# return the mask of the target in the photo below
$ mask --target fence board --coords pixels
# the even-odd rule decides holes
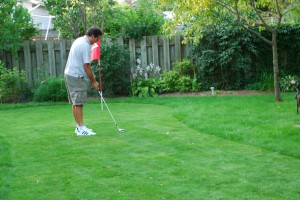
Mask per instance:
[[[16,55],[12,55],[12,66],[18,68],[19,68],[18,55],[19,54],[14,54]]]
[[[131,69],[132,70],[136,68],[136,52],[135,45],[135,41],[134,39],[130,39],[129,42],[130,59]]]
[[[62,74],[64,73],[64,69],[66,64],[67,56],[66,45],[66,41],[64,40],[63,39],[60,43],[60,56],[61,64],[59,73]]]
[[[147,50],[146,37],[142,37],[141,42],[140,40],[141,44],[141,67],[144,69],[146,69],[147,63]]]
[[[30,45],[29,41],[26,41],[22,44],[24,44],[24,56],[25,66],[26,76],[28,83],[29,87],[32,87],[33,85],[32,75],[31,66],[32,66],[31,63],[31,56]]]
[[[54,45],[53,41],[47,41],[48,48],[48,52],[49,60],[48,59],[49,66],[48,64],[49,69],[50,77],[56,77],[56,73],[55,60]]]
[[[181,48],[181,44],[180,35],[176,35],[175,38],[175,60],[178,61],[182,61]]]
[[[158,49],[158,40],[157,36],[153,36],[151,37],[152,39],[152,51],[153,59],[153,63],[155,66],[159,66],[159,62]]]
[[[163,37],[163,50],[164,54],[163,52],[164,58],[164,69],[169,71],[170,69],[170,53],[169,40],[165,37]]]
[[[40,67],[44,65],[43,61],[43,57],[42,44],[40,41],[37,41],[36,44],[36,49],[37,63],[37,67]]]

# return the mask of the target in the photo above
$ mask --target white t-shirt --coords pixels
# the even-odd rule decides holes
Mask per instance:
[[[64,73],[71,76],[76,77],[84,77],[85,79],[89,79],[84,69],[84,64],[86,63],[90,63],[91,51],[91,45],[89,41],[87,36],[86,35],[76,39],[73,43],[71,47],[66,65]]]

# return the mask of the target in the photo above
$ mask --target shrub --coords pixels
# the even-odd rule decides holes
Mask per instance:
[[[231,26],[226,23],[222,23],[215,26],[209,25],[198,34],[204,35],[200,43],[192,46],[192,54],[193,60],[198,69],[201,73],[199,76],[202,87],[207,91],[212,86],[217,87],[215,88],[230,90],[244,88],[251,78],[252,58],[256,52],[255,46],[253,44],[253,37],[250,33],[240,29],[241,28]]]
[[[191,62],[189,59],[185,59],[181,62],[175,62],[173,71],[166,71],[162,74],[160,84],[160,91],[163,92],[189,92],[193,91],[196,92],[200,90],[200,84],[198,83],[196,71],[195,67]]]
[[[108,42],[101,42],[101,68],[102,76],[103,92],[107,95],[125,95],[129,94],[130,88],[130,70],[129,59],[127,59],[129,56],[129,51],[125,50],[123,46],[114,41]],[[95,75],[97,80],[99,80],[99,73],[97,63],[92,63],[93,71]]]
[[[192,81],[192,90],[193,92],[197,92],[200,91],[200,83],[198,82],[196,74],[194,74],[194,77]]]
[[[183,92],[190,92],[192,89],[192,81],[190,77],[188,76],[181,76],[178,81],[176,87],[176,91]]]
[[[26,77],[24,69],[20,71],[16,68],[12,68],[14,69],[10,70],[4,67],[4,62],[3,64],[0,60],[0,101],[4,103],[14,103],[18,102],[23,101],[30,97],[30,91],[27,86],[26,81]]]
[[[300,82],[299,83],[299,78],[296,76],[295,76],[290,75],[286,76],[280,79],[280,83],[279,81],[281,91],[286,92],[293,92],[297,91],[297,86]]]
[[[156,96],[160,93],[185,92],[198,91],[200,90],[200,86],[197,79],[195,67],[188,59],[184,59],[182,62],[178,62],[174,64],[174,69],[171,71],[165,71],[164,73],[160,74],[161,67],[153,65],[152,63],[145,68],[145,69],[141,67],[141,63],[140,59],[136,59],[138,64],[136,68],[132,73],[132,79],[131,88],[133,96],[146,97]]]
[[[158,95],[157,91],[158,87],[158,83],[159,84],[157,80],[153,78],[150,78],[146,80],[139,80],[132,82],[131,86],[132,94],[133,96],[144,97],[154,97]]]
[[[269,91],[273,91],[274,89],[274,79],[272,74],[266,73],[262,73],[256,80],[254,83],[250,84],[248,84],[245,88],[245,89],[252,90]]]
[[[141,67],[141,60],[137,58],[137,67],[131,73],[131,91],[133,96],[144,97],[153,97],[158,95],[158,91],[159,85],[158,76],[159,78],[161,68],[151,63],[145,69]]]
[[[179,72],[179,74],[184,76],[188,76],[192,78],[196,73],[195,65],[191,63],[192,62],[188,59],[182,59],[184,60],[180,62],[176,62],[174,65],[174,70]]]
[[[172,70],[174,71],[165,71],[161,76],[160,87],[160,91],[161,93],[168,92],[176,92],[178,88],[177,83],[178,79],[179,81],[180,76],[178,71]]]
[[[59,101],[67,101],[68,99],[67,95],[67,91],[65,83],[64,78],[60,77],[56,78],[50,78],[44,81],[42,81],[38,87],[34,92],[34,100],[39,102],[52,101],[56,102]]]

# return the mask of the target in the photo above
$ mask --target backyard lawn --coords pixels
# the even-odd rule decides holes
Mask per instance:
[[[135,200],[147,199],[151,200],[166,199],[172,200],[229,199],[271,199],[300,199],[300,128],[296,125],[300,124],[300,115],[296,115],[296,104],[293,93],[282,95],[284,102],[276,103],[273,94],[265,94],[245,96],[206,96],[139,98],[125,98],[105,99],[120,127],[126,129],[125,133],[118,132],[107,110],[101,110],[99,99],[91,99],[85,107],[84,117],[86,125],[96,132],[96,136],[82,137],[75,136],[73,118],[70,105],[66,103],[33,103],[13,105],[0,104],[1,131],[0,136],[0,200],[54,200],[97,200]]]

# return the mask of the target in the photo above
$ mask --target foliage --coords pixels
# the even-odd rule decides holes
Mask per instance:
[[[156,66],[152,63],[151,63],[144,69],[141,65],[141,61],[138,57],[137,61],[137,65],[138,64],[134,70],[132,72],[132,78],[133,80],[140,79],[157,78],[160,74],[161,68],[158,66]]]
[[[264,72],[260,74],[259,74],[255,80],[254,83],[249,83],[251,84],[246,85],[245,89],[250,90],[268,91],[270,91],[274,90],[274,79],[272,74],[270,73]]]
[[[281,91],[286,92],[296,92],[297,90],[297,86],[299,85],[300,81],[299,77],[298,76],[294,76],[288,75],[289,76],[282,77],[280,80],[280,85]]]
[[[160,93],[164,93],[183,92],[188,92],[192,91],[192,81],[190,77],[188,76],[180,76],[179,72],[177,71],[165,71],[161,76],[161,78],[159,88]]]
[[[190,59],[185,59],[182,61],[174,63],[174,69],[171,71],[164,71],[160,79],[160,91],[161,93],[168,92],[192,92],[190,91],[196,92],[200,90],[200,83],[198,82],[197,75],[197,71],[194,64],[192,64]]]
[[[200,91],[201,87],[201,83],[198,82],[197,76],[195,73],[194,76],[192,80],[192,90],[193,92],[197,92]]]
[[[174,70],[179,72],[180,78],[178,84],[178,85],[182,85],[177,89],[181,92],[191,92],[189,91],[198,92],[200,89],[200,83],[199,83],[197,78],[197,74],[199,74],[199,70],[197,70],[196,66],[191,61],[191,59],[186,58],[182,60],[182,61],[174,63]]]
[[[195,66],[191,62],[189,59],[185,59],[181,62],[175,62],[173,71],[164,71],[161,75],[160,72],[161,68],[158,66],[155,67],[152,63],[144,69],[140,66],[141,62],[139,58],[137,61],[138,64],[134,71],[132,71],[132,79],[131,88],[133,96],[146,97],[151,97],[156,96],[160,93],[185,92],[189,92],[193,91],[196,92],[200,90],[200,86],[197,79],[196,74]]]
[[[105,16],[106,22],[104,25],[104,32],[109,36],[114,38],[119,37],[126,39],[132,38],[139,39],[143,36],[156,35],[161,33],[162,24],[164,23],[162,14],[158,11],[152,1],[139,0],[136,7],[132,7],[127,5],[115,5],[112,9],[108,10]]]
[[[67,93],[67,91],[65,83],[64,78],[60,77],[56,78],[50,78],[41,82],[37,89],[34,92],[34,101],[40,102],[53,101],[53,102],[66,101],[68,100]]]
[[[165,93],[176,92],[178,87],[178,85],[177,84],[180,77],[179,72],[174,70],[172,71],[164,71],[161,76],[160,85],[160,93]]]
[[[175,62],[174,65],[174,70],[179,72],[180,75],[184,75],[186,76],[193,77],[196,73],[196,69],[194,64],[192,63],[191,63],[190,59],[186,58],[185,58],[181,61]]]
[[[133,96],[144,97],[153,97],[158,96],[157,89],[158,91],[159,82],[154,78],[150,78],[146,79],[140,79],[136,80],[131,83],[131,88],[132,94]]]
[[[272,46],[273,53],[274,89],[275,97],[276,101],[282,101],[282,98],[280,97],[279,80],[278,52],[276,35],[285,14],[289,12],[298,5],[299,0],[276,0],[272,1],[266,0],[252,0],[248,1],[238,0],[190,0],[186,1],[176,0],[172,1],[168,0],[158,0],[162,3],[168,5],[173,4],[173,11],[175,15],[174,19],[170,22],[173,26],[169,26],[168,32],[172,31],[174,26],[180,24],[186,24],[185,35],[197,43],[202,37],[202,35],[193,33],[211,24],[220,24],[226,19],[230,19],[229,23],[233,24],[234,23],[254,34],[263,41]],[[259,31],[264,29],[268,30],[272,36],[271,38],[267,38],[261,35]],[[268,21],[269,18],[276,19],[274,23]]]
[[[0,60],[0,102],[3,103],[14,103],[22,101],[24,101],[30,94],[28,90],[28,87],[26,87],[26,78],[25,71],[21,70],[20,72],[17,68],[10,69],[12,70],[6,68],[2,62]]]
[[[159,82],[158,78],[160,74],[161,68],[158,66],[156,66],[152,63],[145,68],[144,69],[141,65],[141,61],[138,57],[137,62],[138,65],[136,67],[132,72],[131,70],[131,92],[133,96],[144,97],[153,97],[158,95]]]
[[[138,6],[134,8],[127,5],[123,6],[120,5],[114,1],[110,0],[103,0],[99,1],[95,0],[87,0],[83,1],[75,0],[60,1],[54,0],[46,0],[46,6],[52,15],[56,16],[55,25],[56,28],[61,31],[62,35],[67,38],[76,38],[84,34],[87,28],[93,25],[101,27],[106,35],[114,38],[118,37],[139,39],[143,36],[150,35],[154,35],[160,33],[163,22],[163,16],[155,8],[153,2],[141,0],[138,2]]]
[[[300,2],[298,1],[299,2],[295,2],[295,4],[292,10],[285,15],[284,21],[285,21],[290,24],[300,24]]]
[[[144,69],[140,66],[140,59],[137,59],[138,64],[136,68],[132,73],[132,79],[131,88],[133,96],[146,97],[151,97],[156,96],[160,93],[185,92],[195,91],[199,91],[199,85],[197,81],[196,74],[191,75],[193,79],[187,74],[191,72],[192,69],[192,73],[194,73],[192,65],[189,60],[185,60],[182,62],[177,62],[173,70],[171,71],[164,71],[161,75],[160,72],[161,68],[158,66],[155,67],[152,63]]]
[[[153,1],[138,0],[137,7],[133,8],[133,10],[126,20],[124,25],[122,29],[121,30],[121,37],[128,38],[142,39],[140,38],[143,36],[148,36],[161,34],[161,31],[164,20],[162,13],[158,10],[156,8]]]
[[[27,9],[22,6],[16,6],[17,1],[13,0],[6,0],[4,1],[0,1],[0,26],[1,24],[0,33],[0,50],[4,50],[11,51],[15,53],[21,46],[23,41],[29,39],[37,33],[37,29],[34,26],[33,22]]]
[[[109,95],[128,95],[130,88],[130,67],[128,58],[130,53],[122,46],[118,43],[114,41],[108,42],[101,42],[101,68],[102,76],[103,92]],[[99,71],[96,62],[92,65],[93,67],[93,71],[98,81],[99,79]]]
[[[87,29],[93,25],[96,25],[103,28],[103,22],[105,22],[105,15],[111,8],[115,3],[111,0],[86,0],[82,1],[76,0],[67,0],[63,1],[51,0],[45,0],[45,5],[50,14],[56,16],[54,24],[56,28],[60,31],[63,37],[72,39],[84,35]]]
[[[208,90],[212,86],[218,89],[230,90],[243,88],[247,83],[251,77],[249,77],[252,61],[252,57],[256,54],[256,49],[252,42],[253,36],[249,33],[242,30],[238,27],[225,23],[205,27],[201,32],[203,38],[199,44],[195,44],[192,48],[192,56],[198,71],[200,71],[200,81],[204,90]]]
[[[235,1],[229,0],[189,0],[185,1],[177,0],[158,0],[162,5],[171,7],[174,14],[174,16],[166,25],[165,30],[169,33],[179,24],[185,25],[184,34],[190,39],[197,41],[202,38],[202,34],[194,34],[194,32],[198,32],[198,30],[211,24],[218,24],[224,22],[225,20],[232,24],[237,24],[246,29],[252,30],[251,32],[259,35],[259,32],[255,31],[259,28],[260,30],[265,29],[271,30],[270,22],[265,20],[271,17],[281,20],[284,15],[288,14],[291,10],[296,9],[299,2],[299,0],[277,0],[273,1],[265,0],[255,0],[245,1],[241,0]]]
[[[192,81],[190,77],[188,76],[180,76],[177,82],[176,91],[183,92],[190,92],[192,89]]]

